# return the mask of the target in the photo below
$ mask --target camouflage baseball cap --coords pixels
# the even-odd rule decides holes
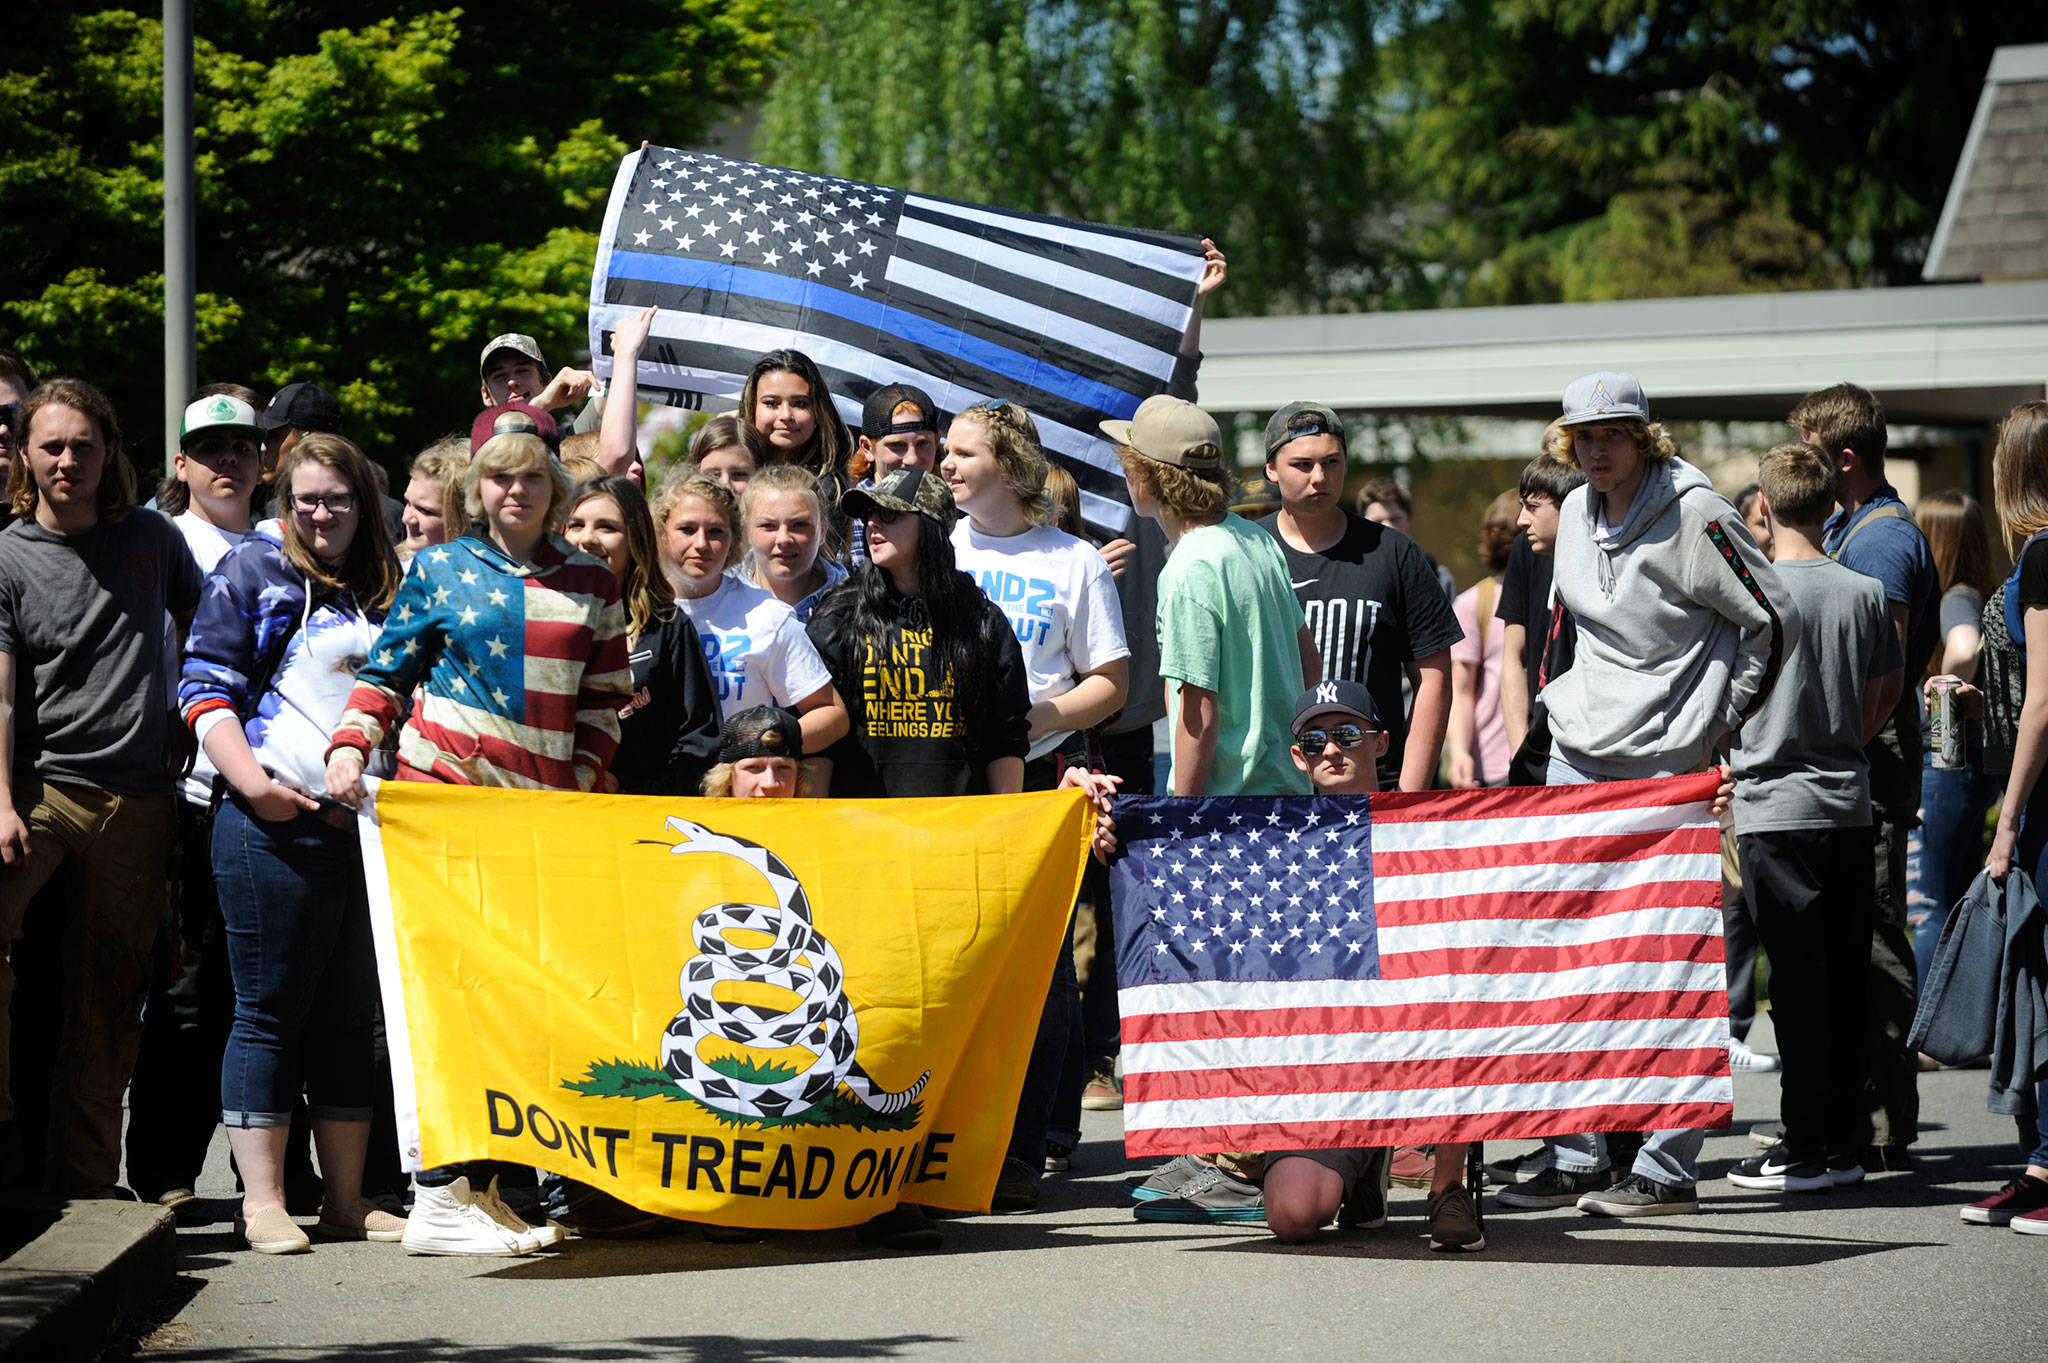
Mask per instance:
[[[851,519],[868,519],[878,509],[921,514],[938,522],[942,528],[950,531],[958,519],[958,509],[947,486],[936,474],[924,470],[904,468],[893,472],[874,488],[853,488],[842,498],[842,507]]]
[[[510,350],[530,358],[545,372],[547,366],[537,342],[530,336],[517,333],[505,333],[492,338],[482,350],[479,361],[480,375],[488,365],[491,358],[497,351]]]

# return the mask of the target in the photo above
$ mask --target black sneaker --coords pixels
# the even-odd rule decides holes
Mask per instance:
[[[1835,1186],[1827,1165],[1821,1161],[1793,1161],[1787,1148],[1780,1144],[1768,1151],[1739,1162],[1727,1175],[1729,1183],[1747,1189],[1798,1192],[1829,1192]]]
[[[905,1203],[871,1219],[856,1228],[856,1236],[860,1241],[896,1250],[907,1251],[939,1249],[942,1244],[942,1233],[919,1205]]]
[[[1672,1185],[1660,1183],[1642,1175],[1632,1174],[1611,1189],[1587,1193],[1576,1201],[1578,1209],[1589,1214],[1622,1217],[1637,1217],[1696,1213],[1699,1209],[1695,1184]]]
[[[1071,1162],[1074,1147],[1066,1143],[1049,1139],[1046,1146],[1044,1169],[1045,1173],[1065,1173],[1071,1171]]]
[[[1766,1150],[1781,1143],[1784,1133],[1784,1125],[1782,1121],[1752,1124],[1747,1133],[1752,1143]]]
[[[1829,1156],[1826,1163],[1831,1183],[1838,1187],[1859,1183],[1865,1178],[1865,1171],[1857,1157],[1851,1155],[1841,1154]]]
[[[1040,1202],[1041,1173],[1022,1160],[1012,1157],[1006,1159],[1000,1172],[992,1200],[992,1210],[1002,1212],[1023,1212],[1036,1210]]]
[[[1581,1173],[1549,1168],[1520,1183],[1503,1189],[1496,1194],[1496,1204],[1507,1207],[1541,1209],[1574,1205],[1586,1194],[1606,1189],[1612,1180],[1611,1171],[1604,1169]]]
[[[1860,1161],[1862,1168],[1869,1173],[1904,1172],[1913,1172],[1916,1168],[1905,1147],[1888,1145],[1882,1146],[1866,1147]]]
[[[1483,1167],[1487,1181],[1496,1186],[1514,1185],[1533,1177],[1549,1166],[1550,1148],[1545,1145],[1539,1145],[1521,1155],[1488,1163]]]

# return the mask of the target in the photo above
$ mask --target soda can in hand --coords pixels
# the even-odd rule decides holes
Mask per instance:
[[[1965,766],[1964,718],[1961,713],[1955,690],[1960,684],[1956,678],[1943,676],[1933,679],[1929,685],[1929,720],[1933,767],[1951,771]]]

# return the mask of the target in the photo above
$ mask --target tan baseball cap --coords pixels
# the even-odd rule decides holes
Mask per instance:
[[[1131,420],[1106,420],[1099,423],[1101,431],[1117,444],[1129,446],[1147,458],[1199,472],[1213,472],[1222,469],[1221,432],[1216,420],[1194,404],[1161,393],[1146,399],[1139,406]]]

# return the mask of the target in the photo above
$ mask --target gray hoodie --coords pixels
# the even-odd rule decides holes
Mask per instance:
[[[1573,666],[1542,692],[1558,756],[1591,777],[1616,780],[1699,770],[1722,740],[1756,710],[1778,677],[1788,636],[1798,630],[1780,583],[1733,507],[1698,470],[1676,458],[1649,462],[1624,524],[1612,531],[1601,525],[1598,496],[1589,484],[1568,494],[1561,513],[1553,576],[1558,600],[1573,614],[1579,632]]]

